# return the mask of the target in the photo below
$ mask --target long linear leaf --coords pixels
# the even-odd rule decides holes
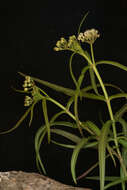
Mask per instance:
[[[78,90],[75,95],[74,102],[74,111],[76,119],[76,123],[78,127],[80,133],[83,137],[83,135],[82,129],[79,122],[78,111]]]
[[[94,134],[99,137],[101,133],[101,131],[98,126],[94,124],[94,123],[90,121],[87,121],[83,123],[89,127],[87,128],[90,128],[91,132],[92,130]]]
[[[59,92],[61,92],[65,94],[70,96],[74,95],[75,91],[71,89],[63,87],[59,85],[54,84],[47,81],[41,80],[37,78],[33,77],[31,77],[33,80],[50,88]],[[20,72],[19,73],[20,75],[25,76],[26,76],[26,75]]]
[[[119,98],[127,98],[127,93],[118,93],[120,94],[116,94],[109,97],[109,100],[111,100]]]
[[[123,93],[125,92],[121,89],[121,88],[116,85],[108,83],[104,83],[104,86],[110,87],[114,88]],[[90,85],[80,90],[83,92],[86,92],[92,90],[94,88]],[[99,84],[97,84],[97,87],[101,87],[101,85]]]
[[[72,154],[71,163],[71,169],[72,177],[75,183],[77,183],[76,179],[76,175],[75,170],[77,159],[80,151],[84,146],[87,142],[89,140],[85,138],[86,139],[83,138],[78,144],[75,148]]]
[[[117,141],[122,145],[122,156],[125,167],[127,170],[127,139],[124,140],[124,139],[121,139]],[[119,122],[120,122],[123,128],[122,130],[124,134],[124,136],[126,139],[127,135],[127,123],[123,118],[119,118],[118,121]],[[121,166],[120,168],[120,175],[122,179],[125,177],[126,177],[124,172]],[[125,189],[126,185],[124,180],[121,185],[122,185],[122,189],[125,190],[126,188]],[[122,111],[127,111],[123,109],[121,112],[122,115],[121,116],[125,113]],[[124,106],[123,107],[124,109]]]
[[[76,135],[73,134],[64,130],[58,129],[51,129],[51,132],[62,136],[66,138],[75,143],[79,143],[81,140],[81,138]]]
[[[98,146],[99,162],[100,179],[100,190],[104,190],[105,173],[105,160],[106,154],[105,156],[106,152],[106,148],[108,139],[108,134],[110,130],[109,131],[112,122],[113,121],[109,120],[103,125],[101,132],[99,141]]]
[[[123,116],[126,111],[127,113],[127,104],[124,104],[115,114],[115,119],[117,120]]]
[[[6,131],[0,132],[0,134],[4,134],[9,133],[16,129],[18,126],[19,128],[19,126],[27,116],[31,110],[32,108],[32,106],[27,109],[27,110],[16,124],[15,126],[10,129]]]
[[[113,181],[113,182],[110,183],[105,186],[104,190],[108,189],[110,187],[114,186],[123,182],[126,182],[127,181],[127,177],[125,177],[121,179],[121,178],[118,179]]]
[[[37,102],[34,102],[31,107],[30,119],[29,123],[29,127],[30,127],[33,119],[33,113],[34,107],[36,103]]]
[[[79,88],[80,88],[83,80],[85,76],[85,74],[88,70],[90,66],[86,65],[88,66],[85,66],[82,70],[80,75],[78,79],[78,84]]]
[[[89,70],[91,82],[93,89],[97,95],[99,95],[98,88],[97,90],[96,78],[94,72],[92,68],[89,68]]]
[[[36,159],[36,164],[39,171],[41,172],[41,170],[42,168],[42,170],[44,173],[45,175],[46,173],[46,171],[42,162],[41,159],[39,151],[40,151],[40,146],[43,140],[46,133],[46,127],[44,126],[42,127],[40,127],[36,133],[35,138],[35,145]],[[40,170],[40,165],[41,167],[41,168]]]
[[[42,101],[42,105],[44,117],[47,130],[48,138],[48,143],[50,143],[50,138],[51,140],[50,133],[50,123],[49,122],[47,108],[46,100],[45,97]]]
[[[77,89],[77,85],[78,85],[75,77],[72,70],[72,62],[73,58],[76,53],[74,53],[76,52],[72,53],[71,57],[70,55],[69,66],[70,74],[73,81]]]
[[[125,71],[127,71],[127,67],[119,63],[114,61],[103,60],[101,61],[96,62],[96,65],[103,64],[105,64],[112,65]]]
[[[86,18],[89,13],[88,11],[84,16],[80,23],[78,30],[78,35],[79,35],[81,28]]]
[[[93,93],[88,93],[84,92],[83,94],[81,91],[81,95],[86,98],[91,99],[103,101],[105,101],[105,97],[100,95],[100,96],[97,95]]]
[[[66,148],[74,149],[76,145],[66,144],[60,143],[53,140],[50,141],[53,142],[53,143]],[[98,142],[89,142],[91,143],[86,143],[84,147],[83,148],[83,149],[92,148],[96,147],[98,144]]]

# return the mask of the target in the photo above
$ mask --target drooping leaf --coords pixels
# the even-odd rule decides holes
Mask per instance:
[[[72,53],[71,57],[70,55],[69,66],[70,74],[73,81],[77,89],[78,84],[72,70],[72,62],[73,58],[76,53],[74,53],[76,52]]]
[[[119,178],[106,185],[105,186],[104,190],[105,190],[111,187],[119,184],[123,182],[126,182],[127,181],[127,177],[122,178],[122,180],[119,176]]]
[[[37,167],[40,172],[41,172],[41,168],[44,173],[45,175],[46,173],[46,171],[42,162],[39,151],[40,151],[40,147],[45,136],[46,132],[46,128],[47,127],[44,126],[40,127],[36,133],[35,138],[35,146],[36,160]]]
[[[73,134],[64,130],[60,129],[51,129],[51,132],[62,136],[77,144],[78,143],[81,141],[81,138],[76,135]]]
[[[123,113],[127,112],[127,104],[124,104],[115,114],[115,119],[118,120],[120,119],[118,118],[120,118],[125,114]],[[125,124],[124,123],[124,125],[125,125]]]
[[[76,180],[76,176],[75,169],[78,156],[80,151],[84,146],[87,142],[89,140],[85,138],[86,139],[83,138],[77,145],[73,151],[71,159],[71,169],[72,177],[75,183],[77,183]]]
[[[101,132],[101,131],[97,125],[96,125],[91,121],[88,121],[84,122],[84,125],[88,126],[89,129],[90,127],[90,129],[95,135],[99,137]]]
[[[81,135],[83,136],[82,128],[81,127],[79,122],[78,109],[78,95],[79,97],[78,90],[75,94],[74,101],[74,112],[76,120],[76,123],[78,128]]]
[[[70,96],[74,95],[74,93],[75,91],[71,89],[62,87],[62,86],[51,83],[47,81],[41,80],[37,78],[33,77],[31,77],[33,81],[34,80],[36,82],[37,82],[50,88],[59,92],[61,92],[65,94]],[[26,76],[26,75],[20,72],[18,73],[22,75],[22,76]]]
[[[49,122],[47,108],[46,100],[45,97],[42,101],[43,115],[44,113],[45,124],[47,129],[48,139],[48,143],[50,143],[50,137],[51,139],[50,134],[50,123]]]
[[[127,98],[127,93],[118,93],[120,94],[116,94],[109,97],[109,100],[111,100],[119,98]]]
[[[30,128],[33,118],[33,113],[34,107],[36,103],[37,102],[34,102],[31,107],[30,117],[29,126]]]
[[[127,67],[119,63],[114,61],[103,60],[101,61],[96,62],[96,65],[102,64],[106,64],[114,66],[121,69],[125,71],[127,71]]]
[[[99,139],[98,146],[99,162],[99,171],[100,175],[99,173],[100,177],[100,190],[104,190],[105,174],[105,164],[106,152],[106,148],[108,140],[108,135],[110,127],[112,123],[111,119],[110,121],[109,119],[103,126],[101,130],[100,138]]]
[[[82,70],[80,75],[78,79],[78,84],[79,88],[80,88],[86,73],[88,71],[89,67],[90,66],[85,66]]]
[[[32,105],[31,107],[29,107],[22,117],[21,117],[14,127],[11,128],[11,129],[1,132],[0,133],[1,134],[6,134],[11,132],[17,128],[18,126],[19,128],[19,126],[24,120],[27,116],[31,110],[32,109]]]
[[[93,93],[89,93],[85,92],[82,93],[81,91],[81,96],[89,99],[100,100],[101,101],[105,101],[105,97],[101,95],[99,96]]]
[[[92,68],[89,68],[90,77],[91,81],[91,84],[95,93],[98,95],[99,95],[99,93],[97,87],[95,74]]]
[[[105,176],[105,181],[114,181],[119,179],[119,177],[115,176]],[[86,177],[87,179],[96,180],[100,180],[100,177],[98,176],[89,176],[91,177]]]

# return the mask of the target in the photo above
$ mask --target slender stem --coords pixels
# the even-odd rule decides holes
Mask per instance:
[[[68,109],[58,102],[50,97],[46,97],[48,98],[46,99],[50,101],[59,107],[63,110],[75,121],[76,121],[76,118]],[[94,134],[93,133],[86,125],[86,129],[90,134]],[[80,120],[78,121],[79,123],[79,125],[84,126]]]
[[[125,166],[124,166],[122,157],[120,151],[118,147],[117,135],[115,123],[115,119],[114,118],[112,109],[111,104],[109,99],[108,94],[105,87],[101,77],[96,67],[94,59],[93,47],[91,43],[91,52],[93,64],[91,61],[84,53],[83,56],[85,59],[86,59],[93,69],[97,77],[103,91],[107,105],[109,112],[110,117],[113,123],[112,124],[114,136],[114,141],[116,146],[117,152],[119,156],[119,160],[123,169],[124,172],[127,176],[127,172]]]
[[[92,44],[90,44],[91,51],[92,61],[95,66],[95,64],[94,53]]]

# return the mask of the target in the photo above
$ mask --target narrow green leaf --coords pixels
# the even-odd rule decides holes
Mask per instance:
[[[105,64],[112,65],[125,71],[127,71],[127,67],[119,63],[114,61],[103,60],[101,61],[96,62],[96,65],[103,64]]]
[[[121,88],[116,85],[107,83],[104,83],[104,86],[110,87],[114,88],[123,93],[124,93],[124,92]],[[80,90],[83,92],[86,92],[92,90],[94,88],[90,85]],[[99,84],[97,84],[97,87],[101,87],[101,85]]]
[[[64,126],[73,128],[77,128],[77,125],[74,123],[63,121],[57,121],[49,124],[51,125],[49,126]]]
[[[126,114],[127,110],[127,104],[124,104],[115,114],[115,119],[117,120],[123,116],[125,112]],[[125,125],[125,124],[124,123],[124,125]]]
[[[35,146],[36,160],[37,167],[40,172],[41,170],[42,168],[42,170],[44,173],[45,175],[46,173],[43,163],[42,163],[39,151],[40,151],[40,147],[45,136],[46,132],[46,127],[44,126],[42,127],[40,127],[36,133],[35,138]],[[39,168],[41,167],[41,169]]]
[[[89,70],[91,82],[93,89],[98,96],[99,94],[96,83],[96,78],[94,72],[92,68],[89,68]]]
[[[92,99],[96,100],[105,101],[105,97],[100,95],[100,96],[93,94],[95,93],[90,93],[82,92],[84,93],[81,92],[82,97],[89,98],[87,99]]]
[[[78,183],[76,181],[76,177],[75,170],[77,159],[80,151],[84,146],[87,142],[89,140],[85,138],[86,139],[83,138],[77,145],[73,151],[71,161],[71,169],[72,177],[75,183]]]
[[[116,94],[109,97],[109,99],[110,101],[114,99],[121,98],[127,98],[127,93],[118,93],[120,94]]]
[[[106,154],[105,156],[106,152],[106,148],[108,140],[108,134],[110,130],[109,130],[112,123],[111,119],[110,121],[109,119],[103,126],[101,130],[101,132],[98,144],[98,149],[99,159],[99,163],[100,179],[100,190],[104,190],[105,174],[105,160]]]
[[[60,143],[53,140],[51,140],[51,142],[62,147],[69,148],[70,149],[74,149],[75,147],[75,145],[65,144]]]
[[[125,177],[121,179],[121,178],[118,179],[113,181],[113,182],[110,183],[105,186],[104,190],[105,190],[111,187],[119,184],[123,182],[126,182],[127,181],[127,177]]]
[[[41,80],[37,78],[33,77],[31,77],[34,81],[46,86],[50,88],[59,92],[61,92],[65,94],[70,96],[74,95],[75,91],[71,89],[62,87],[62,86],[51,83],[47,81]],[[25,76],[26,76],[26,75],[20,72],[19,73],[20,75]]]
[[[44,117],[47,130],[48,138],[48,143],[50,143],[50,138],[51,140],[50,133],[50,123],[49,122],[47,108],[46,100],[45,97],[42,101],[42,105]]]
[[[79,35],[81,28],[86,18],[89,13],[88,11],[84,16],[80,23],[78,30],[78,35]]]
[[[98,126],[94,124],[94,123],[90,121],[86,121],[84,124],[88,126],[89,129],[90,127],[90,129],[95,135],[99,137],[101,133],[101,131]]]
[[[0,134],[4,134],[12,132],[14,130],[18,127],[19,127],[19,126],[27,116],[31,110],[32,109],[32,105],[31,107],[29,107],[22,117],[20,119],[13,128],[10,129],[6,131],[0,132]]]
[[[61,129],[51,129],[51,132],[62,136],[66,138],[75,143],[79,143],[81,140],[81,138],[76,135],[73,134],[69,132],[65,131]]]
[[[68,110],[69,110],[74,101],[74,96],[72,96],[67,103],[66,107],[67,109]]]
[[[31,108],[30,117],[29,126],[30,128],[33,118],[33,113],[34,107],[36,103],[36,102],[32,104]]]
[[[105,181],[114,181],[119,179],[119,177],[113,176],[105,176]],[[100,180],[100,177],[98,176],[89,176],[91,177],[86,177],[87,179],[94,180]]]
[[[80,133],[83,137],[83,135],[82,129],[79,122],[78,111],[78,90],[75,94],[74,101],[74,112],[76,119],[76,123],[78,127]]]
[[[70,55],[69,66],[70,74],[73,81],[77,89],[78,84],[72,70],[72,62],[73,58],[76,53],[74,53],[76,52],[72,53],[71,57]]]
[[[63,114],[67,113],[66,112],[62,110],[62,111],[59,112],[54,115],[53,116],[50,121],[50,123],[56,122],[55,121],[56,119]]]
[[[86,73],[88,70],[90,66],[85,66],[82,70],[80,75],[78,79],[78,84],[79,88],[80,88]]]

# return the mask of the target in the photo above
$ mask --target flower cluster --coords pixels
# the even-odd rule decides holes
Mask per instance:
[[[30,96],[25,96],[24,105],[25,106],[30,106],[32,104],[33,100]]]
[[[75,35],[71,36],[70,36],[68,41],[64,38],[62,37],[58,42],[57,40],[56,47],[53,49],[56,51],[65,50],[80,51],[81,48],[79,44]]]
[[[31,78],[30,76],[25,76],[25,80],[23,85],[24,91],[28,91],[32,89],[33,89],[34,83],[34,82]]]
[[[82,42],[87,42],[85,43],[93,44],[94,43],[96,39],[100,37],[100,33],[99,35],[98,30],[92,29],[88,29],[90,30],[86,30],[84,33],[80,33],[78,37],[78,40]]]
[[[34,81],[32,80],[30,76],[25,76],[25,80],[23,86],[25,92],[32,92],[34,88],[35,84],[34,86]],[[28,106],[32,104],[33,100],[33,98],[29,96],[25,96],[24,105],[24,106]]]

